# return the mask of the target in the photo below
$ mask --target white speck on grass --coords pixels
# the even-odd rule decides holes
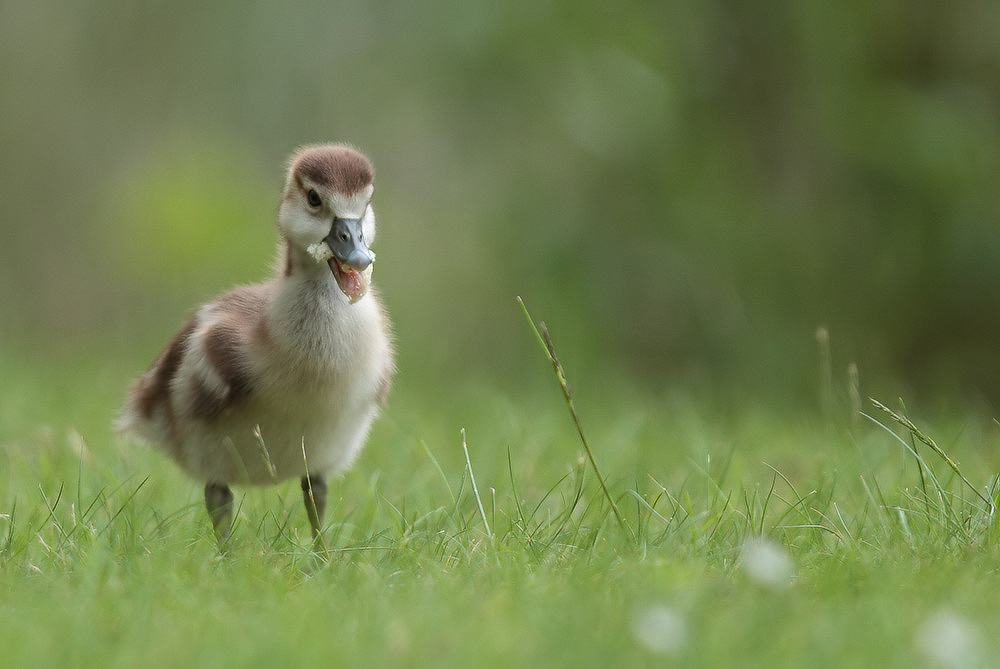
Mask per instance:
[[[651,605],[641,610],[634,616],[632,628],[634,635],[641,645],[653,653],[664,655],[672,655],[681,651],[686,644],[688,635],[686,622],[683,617],[672,609],[664,605]]]
[[[795,574],[793,560],[787,551],[781,546],[769,540],[762,538],[754,538],[746,541],[743,546],[741,553],[743,568],[748,576],[758,584],[776,590],[783,589],[789,586]]]
[[[917,630],[915,640],[916,647],[935,665],[949,669],[981,666],[982,658],[982,644],[980,634],[976,626],[951,609],[939,609],[927,617]]]

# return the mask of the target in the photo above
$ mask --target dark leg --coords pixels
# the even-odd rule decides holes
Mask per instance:
[[[218,543],[222,547],[228,539],[231,529],[233,510],[233,493],[226,484],[211,482],[205,486],[205,497],[206,505]]]
[[[321,535],[323,521],[327,500],[327,484],[323,477],[317,474],[308,474],[301,479],[301,485],[305,504],[314,540],[318,541]]]

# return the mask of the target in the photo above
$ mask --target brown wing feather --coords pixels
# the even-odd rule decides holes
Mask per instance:
[[[210,328],[204,339],[204,348],[207,361],[223,383],[222,389],[213,388],[200,379],[195,383],[191,409],[194,417],[203,420],[211,420],[216,418],[251,394],[252,386],[247,357],[239,329],[234,324],[220,323]]]
[[[137,381],[134,391],[134,404],[140,416],[147,420],[151,420],[157,407],[162,405],[168,407],[171,384],[179,369],[190,338],[196,326],[195,318],[192,318],[178,331],[162,354],[153,364],[143,377]]]

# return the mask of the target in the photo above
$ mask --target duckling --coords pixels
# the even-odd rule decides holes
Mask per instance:
[[[370,282],[375,255],[369,248],[375,237],[375,217],[371,202],[374,186],[373,166],[365,156],[347,145],[329,144],[304,147],[291,156],[277,217],[283,255],[278,276],[263,284],[239,287],[201,306],[144,374],[132,384],[118,423],[119,430],[161,447],[188,474],[205,485],[205,503],[218,543],[225,546],[232,526],[234,484],[268,484],[299,476],[313,539],[320,542],[327,497],[327,477],[346,470],[357,457],[390,387],[394,366],[388,319]]]

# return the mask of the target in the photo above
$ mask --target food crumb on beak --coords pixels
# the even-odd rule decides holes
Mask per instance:
[[[326,262],[333,257],[333,253],[329,246],[325,241],[310,244],[307,248],[307,252],[315,259],[317,263],[322,263]]]

